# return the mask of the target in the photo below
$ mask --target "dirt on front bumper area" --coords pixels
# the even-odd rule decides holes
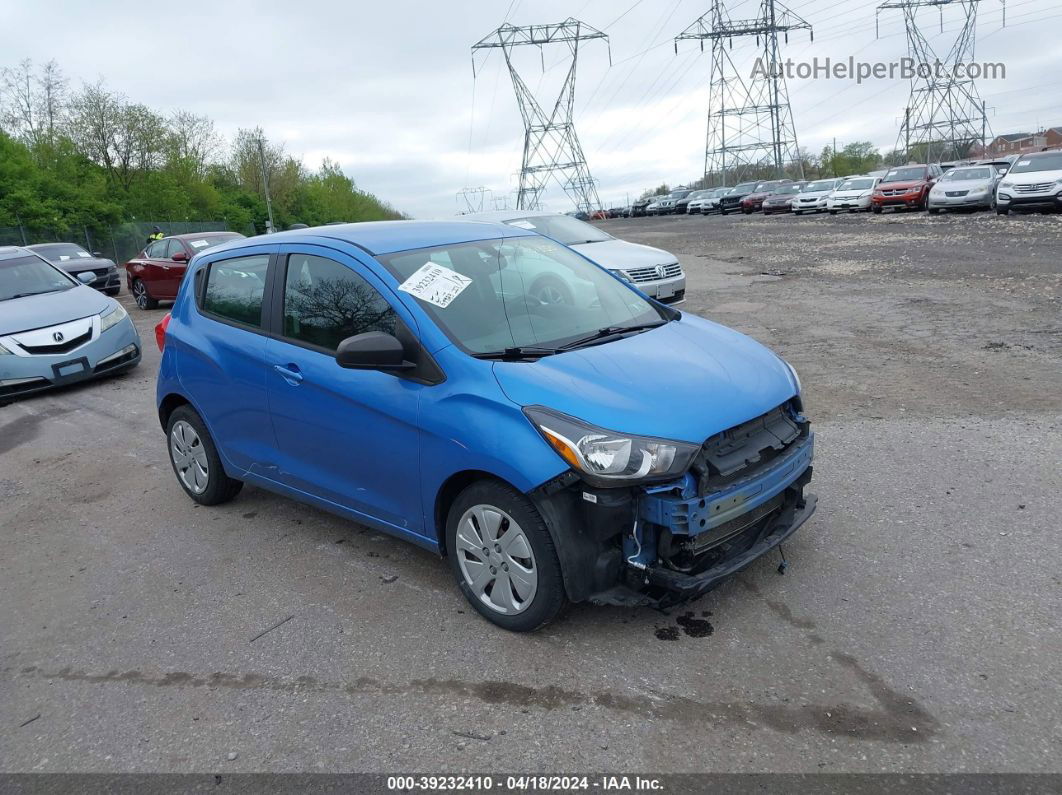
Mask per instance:
[[[600,225],[615,236],[675,252],[686,269],[689,287],[683,308],[746,332],[781,354],[799,370],[816,420],[901,417],[910,414],[947,417],[973,413],[983,416],[1058,409],[1062,392],[1062,214],[997,216],[985,213],[938,216],[900,212],[877,216],[700,216],[613,220]]]

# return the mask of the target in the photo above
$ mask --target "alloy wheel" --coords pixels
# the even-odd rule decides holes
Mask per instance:
[[[133,292],[136,303],[140,309],[147,309],[148,300],[148,296],[146,288],[142,281],[138,280],[133,284]]]
[[[209,485],[209,466],[206,450],[200,437],[192,425],[182,419],[174,424],[170,434],[170,454],[178,476],[186,488],[194,494],[202,494]]]
[[[507,513],[492,505],[478,504],[468,509],[462,516],[457,525],[455,553],[458,557],[459,568],[466,584],[473,596],[493,611],[505,615],[519,614],[530,606],[538,589],[538,572],[530,542],[520,525]]]

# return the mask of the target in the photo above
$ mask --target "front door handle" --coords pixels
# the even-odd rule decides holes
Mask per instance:
[[[274,365],[274,369],[292,386],[298,386],[303,380],[303,376],[296,364],[290,364],[286,365]]]

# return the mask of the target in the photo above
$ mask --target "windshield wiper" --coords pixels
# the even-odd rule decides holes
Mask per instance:
[[[472,354],[474,358],[482,359],[501,360],[516,360],[532,358],[538,358],[559,353],[561,349],[530,346],[512,347],[497,351],[492,351]]]
[[[600,329],[590,335],[573,341],[561,346],[560,350],[565,351],[596,344],[600,344],[607,341],[611,338],[634,332],[640,332],[666,325],[669,321],[665,320],[653,321],[655,322],[623,326],[611,326]]]

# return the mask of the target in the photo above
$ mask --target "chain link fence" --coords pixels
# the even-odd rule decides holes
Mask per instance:
[[[225,222],[193,222],[147,221],[143,222],[128,222],[113,226],[78,225],[49,227],[29,226],[0,227],[0,245],[12,245],[23,246],[41,243],[62,242],[75,243],[120,265],[138,254],[146,245],[148,236],[157,225],[165,236],[215,231],[231,231]],[[256,234],[252,225],[244,229],[232,230],[250,237]]]

